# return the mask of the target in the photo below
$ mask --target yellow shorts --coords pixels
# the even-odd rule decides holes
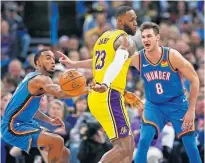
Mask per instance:
[[[129,135],[131,135],[131,131],[129,119],[127,111],[125,107],[124,100],[124,96],[120,93],[117,91],[113,89],[108,89],[107,91],[103,93],[99,93],[92,90],[89,94],[88,97],[88,103],[90,111],[95,118],[97,119],[104,129],[108,136],[111,141],[115,140],[119,138],[126,137]]]

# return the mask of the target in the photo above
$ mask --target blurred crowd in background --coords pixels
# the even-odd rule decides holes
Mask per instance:
[[[32,38],[24,23],[24,7],[21,3],[11,2],[2,2],[1,19],[1,117],[3,117],[5,108],[9,101],[17,86],[27,73],[36,70],[33,61],[35,52],[44,48],[49,48],[54,52],[59,49],[71,59],[76,61],[88,59],[92,57],[92,49],[96,41],[103,32],[115,28],[116,22],[114,14],[117,8],[123,5],[131,6],[136,11],[137,17],[138,25],[146,21],[153,21],[160,25],[160,34],[161,38],[160,45],[164,46],[168,46],[177,50],[193,65],[199,77],[200,83],[200,88],[199,95],[196,106],[196,117],[195,122],[197,143],[203,161],[204,153],[204,1],[165,1],[124,1],[118,2],[104,1],[94,2],[76,1],[76,20],[77,28],[81,29],[81,36],[77,33],[68,36],[66,35],[59,36],[57,45],[48,45],[38,44],[34,49],[30,50],[29,48]],[[40,110],[52,118],[59,117],[64,121],[66,128],[59,128],[38,120],[41,125],[49,129],[51,132],[59,134],[64,138],[65,144],[71,151],[71,163],[97,163],[105,152],[112,148],[106,135],[101,127],[92,116],[89,112],[86,96],[79,97],[71,99],[55,99],[55,97],[46,94],[42,99],[40,105]],[[153,141],[147,157],[149,163],[188,163],[188,159],[181,141],[177,139],[171,124],[167,124],[158,139]],[[44,154],[35,148],[32,148],[31,155],[28,155],[17,148],[9,145],[1,139],[1,162],[4,163],[10,162],[15,163],[37,163],[44,162]],[[143,83],[139,76],[134,68],[130,68],[127,75],[127,90],[132,91],[144,101],[144,94]],[[127,106],[128,111],[136,145],[136,152],[140,133],[140,126],[141,120],[136,110]],[[57,60],[56,71],[53,77],[54,83],[58,83],[60,76],[66,69]],[[132,37],[136,44],[138,51],[143,48],[140,38],[140,31],[138,30],[135,36]],[[92,80],[92,70],[84,69],[79,69],[86,77],[88,82]],[[186,79],[182,79],[186,89],[187,96],[189,96],[190,84]],[[37,24],[39,20],[34,20]]]

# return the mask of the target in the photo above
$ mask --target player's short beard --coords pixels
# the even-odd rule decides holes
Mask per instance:
[[[129,35],[134,36],[135,34],[128,25],[125,24],[124,27],[124,31]]]
[[[53,77],[55,72],[56,71],[48,71],[44,65],[43,67],[44,71],[45,71],[50,75],[48,76]]]

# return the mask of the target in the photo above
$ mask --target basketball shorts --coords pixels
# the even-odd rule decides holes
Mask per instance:
[[[37,147],[37,142],[41,131],[45,129],[41,128],[35,120],[33,120],[29,122],[21,122],[7,123],[4,122],[1,126],[1,130],[3,138],[7,143],[17,147],[28,153],[31,147]]]
[[[129,119],[127,111],[125,107],[124,100],[124,96],[119,92],[113,89],[108,89],[107,91],[103,93],[99,93],[92,90],[91,91],[88,96],[88,103],[90,111],[92,114],[99,122],[104,129],[106,133],[111,141],[115,140],[119,138],[128,137],[126,136],[131,135],[131,131]]]
[[[184,131],[181,129],[183,121],[182,120],[186,113],[188,108],[188,102],[185,96],[181,96],[174,100],[174,101],[163,104],[155,104],[149,101],[146,101],[145,106],[144,112],[142,117],[143,123],[143,125],[152,125],[156,128],[157,132],[156,138],[164,127],[168,122],[171,122],[173,126],[178,138],[179,138],[183,135],[190,132],[194,132],[195,130],[195,128],[194,123],[190,130]]]

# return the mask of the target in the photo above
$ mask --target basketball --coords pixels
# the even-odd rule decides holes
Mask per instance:
[[[76,70],[68,70],[64,72],[61,77],[59,81],[59,84],[61,88],[66,94],[74,96],[78,96],[79,95],[83,92],[84,92],[86,85],[86,79],[84,75],[80,72]]]

